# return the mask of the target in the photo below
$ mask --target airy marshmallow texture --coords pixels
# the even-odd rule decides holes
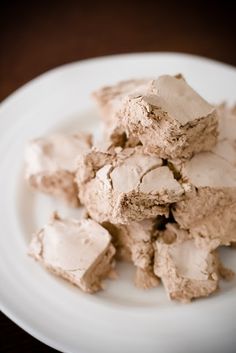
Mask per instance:
[[[223,158],[211,152],[203,152],[194,156],[191,160],[186,162],[183,167],[182,172],[183,177],[189,179],[187,180],[196,187],[212,187],[216,188],[227,187],[236,187],[236,167],[235,167]]]
[[[218,141],[212,152],[220,156],[236,167],[236,110],[234,106],[234,108],[230,108],[224,104],[217,108],[219,120],[219,137]]]
[[[40,244],[42,252],[43,260],[44,261],[54,267],[60,268],[66,271],[75,271],[76,278],[82,278],[85,273],[93,264],[102,253],[106,250],[110,243],[111,238],[109,233],[101,226],[92,220],[83,220],[79,221],[73,220],[56,220],[44,227]],[[31,248],[31,252],[36,254],[38,249],[34,246],[39,244],[34,242],[33,241]]]
[[[157,167],[162,165],[162,160],[158,157],[139,154],[134,154],[126,159],[121,165],[114,168],[110,175],[112,183],[114,190],[121,192],[127,192],[131,191],[136,188],[137,188],[143,175],[153,168]]]
[[[46,173],[51,174],[59,170],[64,170],[70,172],[76,172],[76,159],[78,155],[84,152],[88,151],[91,145],[90,136],[87,134],[75,134],[71,135],[59,134],[54,134],[47,137],[35,139],[30,141],[27,146],[25,153],[26,171],[26,175],[29,176],[34,175],[40,173]]]
[[[154,155],[147,154],[142,146],[138,146],[134,148],[118,149],[111,155],[99,153],[99,159],[97,159],[97,151],[91,152],[80,161],[78,168],[77,180],[79,191],[79,197],[91,216],[98,222],[110,222],[116,224],[126,224],[133,221],[140,221],[146,218],[151,218],[159,215],[168,214],[168,204],[180,200],[184,192],[183,188],[174,177],[173,173],[168,166],[163,166],[162,160]],[[104,157],[102,162],[102,156]]]
[[[94,221],[89,219],[84,219],[79,221],[72,219],[68,219],[62,220],[56,215],[44,228],[34,235],[30,245],[29,254],[41,263],[52,272],[68,280],[82,289],[87,292],[95,292],[101,288],[101,281],[112,269],[111,265],[115,250],[111,243],[111,237],[107,230]]]
[[[206,101],[194,90],[190,87],[184,79],[168,75],[162,75],[158,79],[153,81],[151,85],[151,93],[144,98],[148,103],[157,108],[167,113],[170,118],[178,121],[182,125],[200,118],[210,115],[216,109]]]
[[[213,293],[218,287],[218,270],[219,262],[215,250],[219,245],[219,241],[203,239],[199,237],[192,238],[189,232],[181,229],[175,224],[167,224],[165,230],[161,232],[156,242],[156,247],[154,267],[155,274],[160,277],[170,298],[185,302],[203,296],[207,296]]]

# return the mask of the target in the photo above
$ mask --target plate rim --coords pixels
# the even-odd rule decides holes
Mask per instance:
[[[69,68],[75,66],[79,64],[84,64],[91,63],[95,61],[101,61],[113,59],[117,59],[122,57],[139,56],[155,56],[153,55],[162,56],[170,56],[174,57],[175,56],[179,58],[186,58],[195,60],[204,61],[210,64],[215,64],[223,66],[226,68],[235,70],[236,72],[236,67],[230,64],[223,62],[207,57],[199,55],[192,54],[185,52],[159,51],[161,52],[149,51],[151,52],[139,52],[123,53],[107,55],[103,55],[80,60],[72,61],[57,66],[47,70],[28,81],[19,87],[11,93],[0,102],[0,110],[4,104],[8,104],[10,100],[12,100],[17,94],[23,90],[27,89],[29,85],[36,82],[45,76],[49,74],[55,73],[60,70]]]

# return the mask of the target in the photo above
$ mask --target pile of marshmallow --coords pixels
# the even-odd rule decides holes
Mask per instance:
[[[236,108],[229,109],[225,104],[216,107],[212,106],[190,87],[181,75],[174,76],[164,75],[156,79],[144,79],[124,81],[114,85],[101,88],[92,94],[100,111],[104,128],[100,141],[93,142],[93,137],[88,133],[55,134],[33,140],[28,143],[25,155],[25,174],[28,184],[34,189],[66,202],[68,206],[85,208],[86,212],[82,219],[63,219],[55,211],[47,225],[34,234],[30,246],[29,253],[49,270],[74,284],[86,292],[93,293],[103,288],[103,280],[108,277],[116,278],[116,261],[130,261],[136,267],[134,281],[136,287],[148,289],[157,286],[162,282],[170,299],[186,302],[192,299],[210,295],[218,289],[220,277],[231,279],[233,272],[223,266],[218,253],[219,246],[232,246],[236,241]]]

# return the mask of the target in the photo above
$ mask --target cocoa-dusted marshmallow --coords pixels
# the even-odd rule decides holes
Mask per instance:
[[[113,257],[115,253],[115,249],[111,243],[111,237],[107,230],[94,221],[87,219],[80,220],[70,219],[61,219],[58,215],[54,215],[51,221],[38,232],[34,234],[33,238],[30,245],[29,254],[44,265],[47,269],[55,274],[64,278],[77,286],[82,290],[86,292],[93,293],[103,288],[101,282],[112,270]]]
[[[147,89],[127,95],[123,98],[116,111],[117,120],[125,129],[127,136],[132,135],[140,139],[141,143],[151,152],[157,153],[161,158],[188,158],[195,153],[210,150],[216,144],[218,133],[218,122],[216,109],[207,102],[196,92],[190,87],[182,77],[163,75],[147,84]]]
[[[91,146],[91,134],[78,133],[76,134],[55,134],[45,137],[32,140],[28,143],[25,153],[25,173],[26,179],[30,186],[37,190],[59,198],[65,201],[70,205],[74,207],[78,206],[79,202],[78,197],[78,191],[77,186],[74,180],[76,168],[76,160],[78,156],[88,151]]]
[[[92,152],[80,159],[78,166],[77,180],[81,202],[85,205],[91,217],[100,222],[110,222],[114,224],[122,224],[154,217],[158,215],[168,215],[168,207],[170,203],[180,200],[185,190],[174,177],[173,173],[167,165],[163,165],[163,161],[156,156],[145,152],[145,149],[141,146],[125,149],[118,149],[114,154],[102,153],[96,151]],[[96,161],[99,154],[99,161]],[[103,163],[100,162],[103,157]]]
[[[208,296],[217,290],[219,279],[218,270],[219,264],[218,257],[215,250],[219,245],[219,241],[215,240],[203,239],[199,237],[192,238],[188,231],[182,230],[175,224],[168,224],[165,230],[160,233],[156,242],[156,246],[154,266],[154,272],[162,281],[167,293],[171,299],[187,302],[195,298]]]

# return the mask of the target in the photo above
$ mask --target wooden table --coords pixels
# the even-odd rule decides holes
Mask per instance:
[[[45,71],[62,64],[82,59],[104,55],[120,53],[156,51],[170,51],[190,53],[205,56],[236,66],[236,22],[234,1],[224,1],[219,6],[217,1],[194,1],[183,2],[151,1],[147,0],[141,4],[137,1],[132,2],[127,0],[122,5],[122,1],[99,1],[95,2],[89,1],[42,1],[36,2],[18,1],[4,1],[0,11],[0,101],[6,97],[23,84]],[[34,353],[52,352],[53,350],[39,342],[23,331],[2,314],[0,318],[1,346],[1,352],[13,352]]]

